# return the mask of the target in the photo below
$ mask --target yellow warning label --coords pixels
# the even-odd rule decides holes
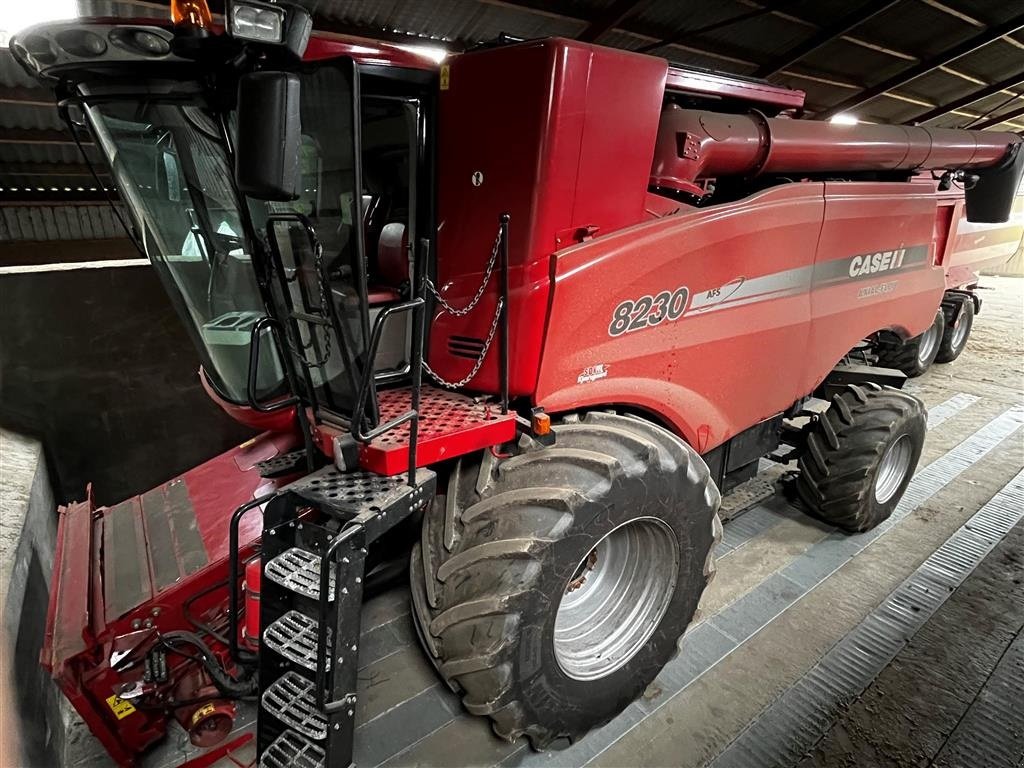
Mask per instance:
[[[191,718],[191,724],[193,727],[198,724],[202,718],[214,712],[215,708],[213,704],[207,703],[194,712]]]
[[[112,695],[106,699],[108,705],[118,720],[123,719],[136,711],[136,709],[130,701],[124,700],[116,695]]]
[[[449,89],[450,79],[450,64],[442,64],[440,70],[440,90],[444,91]]]

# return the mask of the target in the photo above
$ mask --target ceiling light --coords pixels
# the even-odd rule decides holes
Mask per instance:
[[[7,47],[10,38],[16,33],[30,26],[45,22],[77,18],[79,14],[77,0],[32,0],[32,2],[8,2],[0,3],[0,47]]]
[[[834,115],[830,118],[830,122],[834,124],[845,125],[856,125],[860,122],[857,117],[853,115],[845,113],[841,113]]]

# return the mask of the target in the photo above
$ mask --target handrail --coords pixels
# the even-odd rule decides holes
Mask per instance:
[[[280,340],[277,334],[277,327],[279,323],[271,317],[265,316],[255,322],[251,330],[249,350],[249,365],[247,385],[247,395],[248,405],[253,409],[262,413],[270,413],[299,403],[300,401],[297,395],[265,405],[258,401],[256,391],[258,382],[259,360],[262,333],[265,328],[269,328],[274,341],[279,344]]]
[[[374,363],[385,325],[392,316],[404,312],[414,312],[414,323],[422,322],[422,313],[425,303],[421,296],[399,304],[388,306],[379,313],[373,327],[367,353],[367,362],[359,388],[353,413],[352,426],[353,435],[357,441],[367,442],[407,422],[416,420],[418,416],[417,407],[418,403],[414,403],[414,407],[404,414],[383,424],[379,424],[364,433],[362,424],[365,410],[366,399],[374,382]],[[413,348],[411,357],[418,357],[417,350]],[[418,387],[414,381],[414,394]],[[414,376],[417,367],[413,365]]]
[[[509,396],[509,375],[510,371],[509,350],[509,316],[508,312],[509,296],[509,228],[510,215],[506,212],[499,217],[500,245],[500,271],[499,300],[501,304],[501,321],[499,342],[500,346],[499,373],[501,410],[502,414],[508,414]]]
[[[327,628],[331,568],[334,564],[334,558],[339,548],[364,530],[362,522],[355,522],[343,530],[334,538],[321,556],[318,610],[318,626],[316,668],[316,683],[315,687],[317,707],[324,712],[330,713],[344,705],[344,700],[327,702],[326,682],[327,672],[326,662],[329,654],[337,668],[338,662],[335,658],[335,650],[338,642],[337,631],[333,632],[330,650],[328,649]],[[342,583],[336,579],[335,592],[335,603],[339,602],[342,594]],[[353,658],[352,663],[357,663]]]

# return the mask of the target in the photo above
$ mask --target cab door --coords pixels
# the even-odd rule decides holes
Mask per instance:
[[[249,201],[254,228],[265,235],[270,261],[267,278],[275,313],[284,328],[285,353],[291,355],[307,398],[325,420],[343,423],[351,414],[363,368],[368,332],[366,265],[361,189],[358,106],[358,72],[352,60],[343,58],[299,69],[301,138],[299,150],[300,185],[296,199],[286,202]]]

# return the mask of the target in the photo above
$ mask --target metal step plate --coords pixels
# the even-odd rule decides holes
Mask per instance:
[[[328,726],[326,716],[317,708],[313,693],[314,683],[296,672],[288,671],[269,686],[263,694],[261,700],[263,709],[299,733],[311,739],[322,740],[326,738]]]
[[[291,730],[285,730],[262,754],[260,762],[260,768],[325,768],[325,753],[324,749],[308,740],[301,735]]]
[[[316,600],[320,599],[320,556],[296,546],[271,559],[265,567],[264,576],[275,583],[298,594]],[[328,600],[333,601],[335,597],[335,573],[330,573],[329,578],[329,591]]]
[[[318,623],[313,619],[292,609],[276,620],[264,631],[262,641],[264,645],[298,665],[312,671],[316,670],[316,658]],[[331,641],[331,629],[328,627],[328,648]],[[330,669],[331,659],[327,658],[327,669]]]

